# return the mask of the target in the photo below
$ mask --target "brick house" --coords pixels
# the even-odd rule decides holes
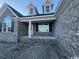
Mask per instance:
[[[39,14],[39,13],[37,9],[32,3],[28,5],[29,13],[29,15],[28,16],[24,16],[9,5],[5,3],[4,4],[0,9],[0,41],[1,41],[16,42],[20,40],[20,38],[26,37],[27,38],[35,38],[33,39],[37,38],[44,39],[44,38],[47,39],[55,39],[55,34],[54,36],[55,32],[55,27],[56,23],[55,25],[57,18],[56,16],[60,13],[58,12],[62,9],[60,8],[65,6],[63,5],[62,4],[66,1],[62,1],[61,4],[59,2],[57,9],[55,13],[52,12],[53,6],[52,2],[50,0],[46,0],[42,6],[43,14]]]

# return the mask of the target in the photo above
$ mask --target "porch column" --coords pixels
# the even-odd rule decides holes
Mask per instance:
[[[31,38],[31,21],[29,21],[29,38]]]

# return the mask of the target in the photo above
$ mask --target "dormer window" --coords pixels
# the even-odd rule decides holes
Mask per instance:
[[[46,6],[46,12],[49,12],[49,6]]]
[[[33,8],[30,9],[30,14],[33,14]]]
[[[46,14],[52,13],[53,5],[51,0],[45,0],[45,1],[42,7],[43,9],[43,13]]]

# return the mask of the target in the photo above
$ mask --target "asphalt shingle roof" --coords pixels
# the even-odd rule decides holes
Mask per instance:
[[[23,15],[16,10],[14,8],[7,4],[7,5],[18,17],[22,17]]]

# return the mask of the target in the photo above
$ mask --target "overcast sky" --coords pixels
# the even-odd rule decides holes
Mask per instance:
[[[42,6],[44,2],[44,0],[0,0],[0,7],[5,3],[9,4],[11,6],[24,15],[28,15],[28,11],[27,6],[29,3],[33,3],[37,8],[40,14],[42,13]],[[52,0],[51,1],[54,5],[53,10],[54,12],[56,8],[59,1],[60,0]]]

